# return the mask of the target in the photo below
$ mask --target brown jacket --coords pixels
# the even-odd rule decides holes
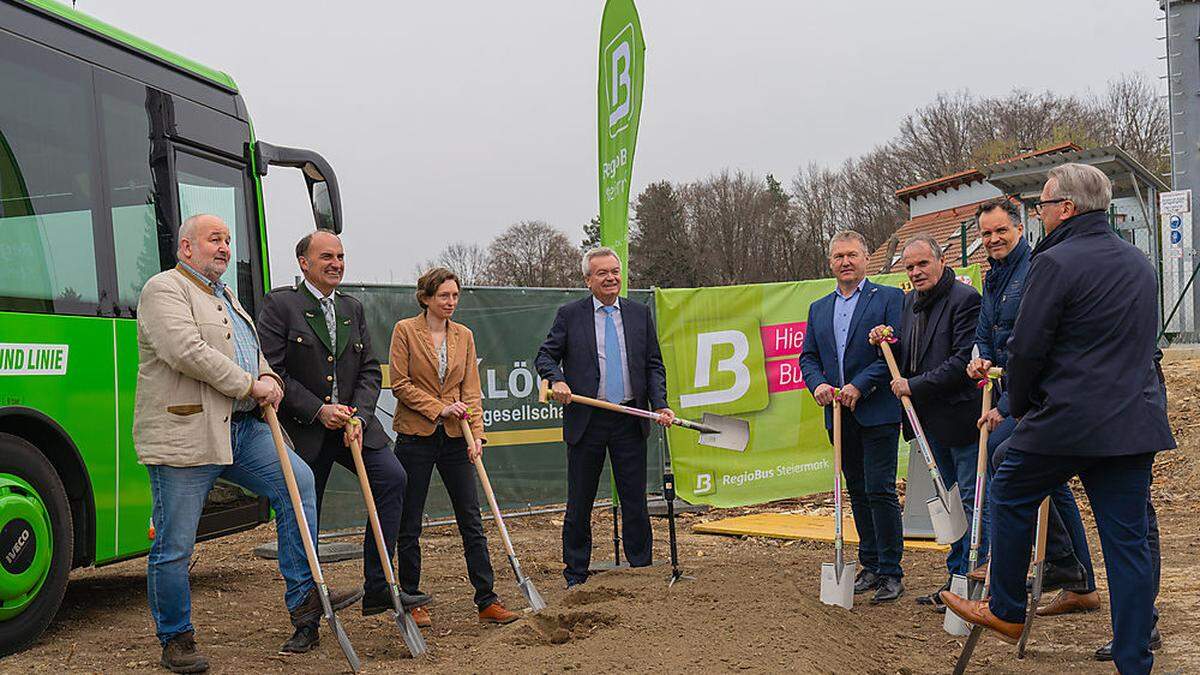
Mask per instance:
[[[397,402],[393,423],[394,430],[401,434],[427,436],[432,434],[445,406],[460,400],[472,410],[471,429],[475,438],[486,442],[483,428],[481,387],[473,333],[461,324],[449,320],[447,331],[447,371],[444,383],[440,382],[437,373],[438,359],[424,313],[396,322],[391,342],[389,364],[391,386]],[[443,420],[446,435],[457,438],[462,436],[460,425],[450,420]]]
[[[250,374],[237,365],[232,331],[224,304],[208,286],[178,268],[155,274],[142,289],[139,300],[137,328],[139,359],[133,426],[134,445],[140,464],[184,467],[211,464],[232,465],[230,418],[234,400],[248,396],[253,381]],[[283,385],[259,351],[259,374],[272,376]],[[253,320],[231,294],[233,308],[253,328]]]

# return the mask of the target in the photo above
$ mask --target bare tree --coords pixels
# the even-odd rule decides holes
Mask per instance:
[[[636,198],[630,241],[630,281],[634,285],[667,287],[732,284],[827,276],[826,248],[833,232],[851,228],[863,234],[872,249],[888,241],[908,216],[907,206],[894,197],[899,188],[1000,161],[1013,155],[1069,141],[1084,147],[1118,144],[1149,169],[1158,173],[1166,169],[1168,114],[1151,81],[1135,73],[1111,81],[1103,94],[1084,97],[1015,89],[1002,96],[976,97],[966,91],[940,94],[902,120],[893,139],[835,167],[802,165],[790,182],[790,194],[771,174],[760,180],[752,173],[727,170],[687,184],[652,183]],[[491,270],[513,270],[500,283],[543,284],[516,261],[550,255],[527,248],[499,263],[494,251],[515,248],[515,238],[537,238],[517,225],[494,243]],[[598,242],[598,220],[584,227],[584,248]]]
[[[751,173],[725,171],[687,186],[683,190],[690,226],[696,238],[695,255],[706,284],[724,285],[766,280],[765,267],[775,263],[762,255],[763,239],[771,208],[771,202],[763,183]]]
[[[1090,100],[1089,107],[1092,115],[1101,122],[1098,135],[1119,146],[1152,172],[1161,175],[1169,171],[1169,115],[1167,106],[1157,95],[1154,84],[1140,73],[1131,73],[1109,82],[1105,93]]]
[[[454,272],[458,277],[461,284],[465,286],[475,286],[486,285],[490,282],[487,278],[487,252],[483,247],[474,243],[456,242],[447,246],[435,257],[420,264],[416,270],[417,276],[434,267],[444,267]]]
[[[512,225],[492,241],[488,248],[487,278],[491,284],[502,286],[544,287],[572,287],[580,285],[579,251],[565,234],[543,221],[522,221]]]

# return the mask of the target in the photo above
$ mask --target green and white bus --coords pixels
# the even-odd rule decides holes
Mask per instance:
[[[137,360],[136,311],[140,288],[151,275],[175,265],[176,235],[181,220],[195,213],[217,213],[231,226],[236,258],[225,279],[253,314],[270,284],[261,179],[270,165],[300,168],[306,179],[317,225],[340,232],[341,210],[336,180],[327,162],[314,152],[257,142],[241,93],[232,78],[49,0],[0,0],[0,656],[24,649],[42,633],[59,608],[71,568],[104,565],[146,554],[154,536],[147,471],[138,464],[131,433]],[[232,489],[218,499],[211,496],[200,525],[202,539],[250,528],[269,519],[267,504]]]

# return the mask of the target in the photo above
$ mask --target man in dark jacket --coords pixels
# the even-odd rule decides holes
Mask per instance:
[[[980,381],[991,366],[1006,367],[1008,359],[1008,342],[1026,286],[1032,250],[1024,237],[1019,213],[1007,197],[981,204],[976,214],[983,244],[989,255],[990,270],[987,275],[975,341],[979,354],[968,366],[968,375]],[[1044,616],[1094,610],[1100,606],[1086,534],[1077,504],[1069,487],[1064,484],[1052,493],[1043,590],[1063,589],[1053,602],[1038,613]],[[989,424],[990,475],[1001,462],[1003,455],[998,449],[1011,433],[1017,422],[1009,412],[1007,388],[1002,385],[996,406],[979,422]],[[986,569],[981,565],[972,577],[982,583]]]
[[[338,237],[330,231],[316,231],[300,239],[295,252],[305,279],[295,286],[275,289],[266,297],[258,322],[264,356],[288,386],[278,415],[297,452],[313,470],[319,520],[324,490],[334,462],[356,471],[348,447],[353,438],[362,441],[364,463],[388,551],[394,551],[399,530],[407,477],[374,413],[381,386],[381,368],[372,350],[362,305],[357,300],[336,290],[344,274],[344,250]],[[372,533],[368,527],[363,542],[365,584],[362,609],[364,615],[380,613],[393,607]],[[401,594],[407,607],[429,603],[429,596]],[[309,648],[316,645],[317,623],[306,634]],[[358,417],[360,425],[347,424],[352,417]]]
[[[945,263],[943,252],[935,237],[922,234],[909,239],[902,251],[902,263],[914,288],[905,297],[896,346],[901,377],[890,382],[892,391],[897,397],[910,396],[919,416],[944,484],[948,487],[957,483],[969,523],[972,517],[978,458],[978,430],[976,426],[981,404],[979,391],[964,369],[970,358],[980,305],[980,294],[972,287],[957,281],[953,269]],[[970,535],[969,531],[952,545],[946,561],[948,575],[967,575]],[[918,603],[944,609],[938,592],[951,588],[948,577],[941,589],[917,599]],[[870,332],[871,343],[878,344],[891,326],[878,326]],[[911,440],[915,434],[905,418],[903,425],[905,439]],[[980,548],[986,555],[987,539],[981,536]],[[986,511],[981,525],[986,533]]]
[[[855,585],[856,594],[876,589],[871,603],[894,601],[903,593],[902,572],[903,530],[896,486],[900,404],[889,388],[889,369],[877,349],[868,342],[868,331],[876,325],[899,325],[903,294],[899,289],[873,284],[866,277],[868,252],[865,240],[859,233],[844,230],[831,237],[829,256],[831,270],[837,281],[837,290],[811,304],[800,362],[805,384],[818,404],[825,407],[826,426],[832,441],[832,405],[836,389],[840,389],[840,402],[851,413],[843,416],[842,432],[843,470],[860,541],[858,554],[861,567]]]
[[[622,285],[621,263],[613,249],[603,247],[587,251],[582,260],[582,271],[591,295],[560,307],[549,333],[537,352],[535,364],[540,376],[551,384],[554,400],[568,405],[573,393],[658,412],[660,425],[669,426],[675,415],[667,405],[666,374],[649,306],[619,296]],[[592,544],[591,513],[607,451],[622,509],[624,551],[631,567],[649,566],[652,561],[652,539],[646,495],[648,422],[631,416],[572,403],[564,411],[563,435],[568,447],[568,494],[562,534],[564,574],[568,588],[587,581]]]
[[[1035,250],[1027,284],[1036,291],[1025,295],[1009,343],[1009,407],[1018,424],[1008,441],[1009,449],[992,482],[992,595],[989,601],[970,601],[947,591],[941,594],[948,608],[966,621],[986,627],[1012,642],[1020,636],[1025,622],[1025,575],[1028,568],[1038,506],[1055,488],[1077,474],[1089,496],[1101,539],[1110,591],[1114,636],[1112,656],[1121,673],[1149,673],[1154,662],[1149,642],[1153,623],[1153,596],[1143,586],[1153,575],[1146,504],[1155,452],[1175,447],[1165,413],[1154,394],[1158,386],[1152,366],[1157,322],[1157,283],[1154,270],[1143,253],[1111,232],[1105,212],[1111,200],[1111,182],[1100,170],[1086,165],[1066,163],[1051,170],[1037,207],[1048,234]]]

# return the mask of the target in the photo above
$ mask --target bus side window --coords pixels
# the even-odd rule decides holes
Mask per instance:
[[[144,85],[114,75],[102,74],[97,79],[106,169],[108,179],[116,263],[117,301],[120,313],[131,312],[137,305],[141,289],[150,277],[175,265],[173,228],[156,193],[151,161],[156,155],[152,151],[150,110],[163,95]],[[160,170],[165,171],[165,162]]]
[[[99,286],[96,263],[93,206],[96,202],[94,160],[96,155],[90,70],[81,64],[0,32],[0,80],[4,90],[0,100],[0,261],[0,310],[68,314],[97,315],[99,308]]]

